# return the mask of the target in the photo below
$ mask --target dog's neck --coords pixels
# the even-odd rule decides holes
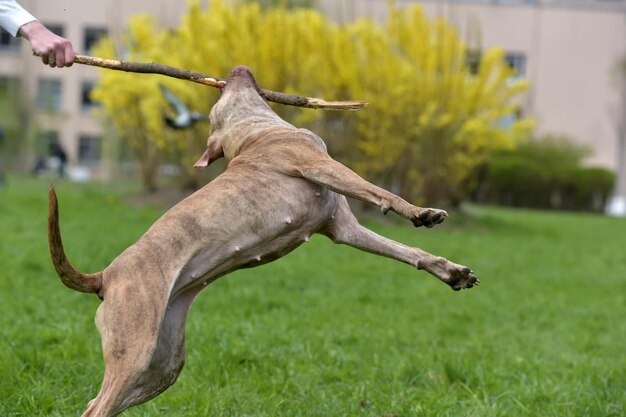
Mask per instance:
[[[276,115],[276,119],[270,119],[265,115],[251,115],[245,122],[229,124],[227,129],[220,131],[222,147],[225,159],[229,162],[238,155],[246,143],[259,136],[264,134],[264,132],[270,129],[274,130],[278,127],[282,127],[286,129],[296,129],[294,126],[281,119]]]

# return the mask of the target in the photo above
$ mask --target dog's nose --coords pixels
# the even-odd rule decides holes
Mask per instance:
[[[231,72],[231,76],[239,76],[247,74],[251,73],[250,72],[249,68],[245,66],[240,66],[242,65],[234,67]]]

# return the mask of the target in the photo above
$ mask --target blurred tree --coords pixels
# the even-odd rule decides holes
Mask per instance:
[[[126,73],[122,74],[111,71],[104,71],[96,88],[92,92],[92,98],[100,102],[121,135],[128,143],[138,161],[144,188],[148,191],[156,191],[158,170],[165,146],[165,135],[161,115],[165,105],[162,101],[157,85],[160,80],[157,76]],[[128,60],[142,60],[151,59],[151,54],[155,53],[161,40],[165,40],[163,34],[157,30],[156,22],[146,16],[140,16],[132,20],[122,42],[127,52],[124,58]],[[99,44],[93,53],[107,57],[116,56],[114,42],[110,39],[106,39]]]
[[[458,206],[469,190],[472,173],[497,150],[512,147],[518,137],[526,136],[533,125],[530,120],[515,120],[507,126],[502,119],[515,113],[518,107],[513,98],[527,87],[526,81],[511,83],[514,73],[507,65],[500,50],[492,49],[483,52],[479,62],[473,62],[475,73],[468,65],[468,50],[454,29],[443,21],[428,19],[420,7],[412,7],[402,10],[392,9],[386,28],[378,29],[367,23],[357,28],[362,45],[377,48],[369,51],[367,71],[361,74],[360,98],[371,102],[368,111],[359,113],[359,133],[358,145],[364,156],[356,163],[360,170],[388,182],[401,196],[414,201],[419,196],[422,203]]]
[[[289,10],[285,8],[270,9],[264,12],[259,4],[254,3],[230,7],[217,0],[212,2],[209,10],[203,10],[198,3],[192,3],[179,28],[173,31],[159,29],[155,20],[147,16],[137,16],[131,20],[127,33],[118,40],[106,39],[94,50],[96,55],[108,58],[121,57],[129,61],[156,62],[225,77],[236,64],[246,64],[253,70],[261,85],[273,90],[335,98],[348,97],[336,93],[336,84],[328,82],[339,55],[331,62],[324,62],[327,55],[321,48],[335,48],[332,36],[340,30],[330,25],[319,13],[307,9]],[[209,129],[207,124],[199,123],[190,131],[176,132],[166,129],[163,116],[170,109],[158,88],[160,82],[184,100],[191,109],[208,113],[210,107],[219,97],[219,90],[200,85],[153,75],[137,74],[103,70],[98,84],[91,95],[101,103],[104,111],[130,145],[140,164],[144,185],[147,190],[155,190],[159,163],[164,157],[173,158],[182,169],[184,186],[197,186],[202,177],[191,167],[202,152]],[[295,123],[309,124],[322,117],[324,113],[298,108],[277,106],[276,110],[284,117]]]
[[[127,35],[117,43],[126,60],[153,61],[214,75],[226,75],[234,65],[244,64],[250,67],[263,87],[274,90],[339,100],[351,98],[369,100],[370,108],[354,113],[323,112],[284,106],[274,106],[280,115],[298,126],[310,127],[325,137],[334,154],[365,176],[393,189],[409,200],[417,202],[458,204],[465,196],[472,171],[496,150],[513,146],[516,137],[525,134],[533,124],[526,120],[519,120],[506,127],[501,122],[503,117],[515,113],[517,106],[512,98],[527,86],[524,82],[510,83],[512,73],[498,50],[485,51],[474,75],[467,70],[466,49],[456,32],[444,22],[428,20],[418,5],[400,11],[392,8],[388,24],[383,28],[366,19],[344,26],[334,25],[313,9],[279,7],[264,9],[256,2],[231,7],[214,0],[206,11],[194,2],[175,31],[160,30],[152,19],[140,16],[132,20]],[[188,178],[195,177],[188,169],[203,150],[208,126],[198,126],[191,134],[171,133],[164,128],[163,113],[168,108],[158,90],[158,82],[165,85],[195,110],[206,111],[218,98],[217,90],[177,80],[105,70],[94,95],[133,146],[148,178],[149,167],[163,154],[176,155]],[[116,55],[113,41],[101,44],[98,55],[109,57]],[[294,3],[277,1],[285,6]],[[143,149],[151,146],[159,151]]]

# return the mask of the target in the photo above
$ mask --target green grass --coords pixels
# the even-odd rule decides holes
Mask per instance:
[[[126,411],[126,416],[560,416],[626,416],[626,221],[598,216],[473,207],[470,214],[456,215],[434,230],[415,229],[409,224],[374,218],[365,223],[381,234],[473,267],[482,281],[478,288],[455,293],[429,275],[396,262],[340,246],[318,236],[279,262],[226,276],[204,290],[193,305],[187,325],[187,363],[177,383],[157,399]],[[10,187],[0,193],[0,416],[78,416],[98,390],[103,369],[99,337],[92,320],[99,302],[96,297],[65,289],[54,273],[46,249],[47,182],[11,178]],[[133,190],[132,186],[111,192],[107,186],[58,183],[61,223],[68,256],[79,269],[88,272],[102,269],[127,246],[133,243],[162,212],[158,209],[132,209],[123,201]]]

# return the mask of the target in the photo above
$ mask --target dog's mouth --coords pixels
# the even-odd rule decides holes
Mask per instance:
[[[230,77],[232,78],[237,77],[244,75],[250,76],[251,72],[249,68],[245,66],[235,66],[231,71]]]
[[[231,70],[231,73],[227,81],[226,85],[224,89],[243,88],[252,88],[258,91],[259,88],[253,75],[249,68],[245,66],[237,66]]]

